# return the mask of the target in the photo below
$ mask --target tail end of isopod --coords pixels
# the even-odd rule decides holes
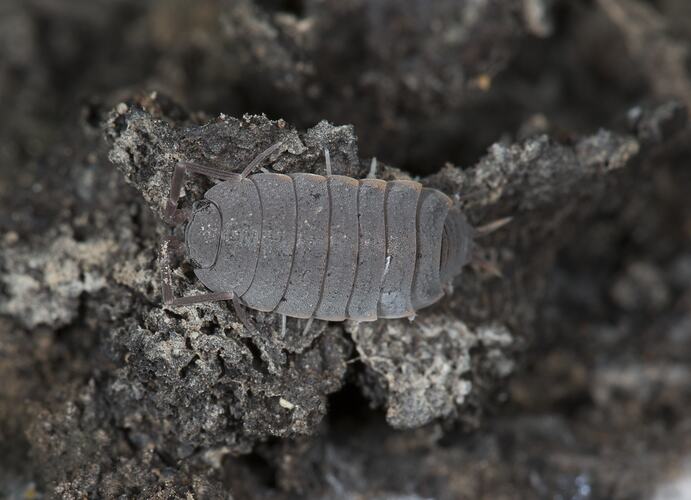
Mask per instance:
[[[453,206],[448,213],[443,232],[440,277],[443,283],[452,283],[456,276],[460,274],[464,266],[469,266],[477,272],[486,276],[503,277],[502,271],[495,259],[487,256],[487,252],[479,245],[476,240],[493,233],[503,228],[511,222],[513,218],[509,217],[498,219],[477,228],[472,227],[463,213],[458,206]]]
[[[491,252],[487,252],[481,245],[474,243],[470,265],[476,272],[482,275],[492,277],[503,278],[504,274],[496,259],[496,255],[491,255]],[[497,219],[479,227],[474,228],[474,235],[476,240],[496,232],[508,225],[514,218],[509,216],[504,218]]]
[[[484,225],[475,228],[475,237],[480,238],[493,233],[504,227],[512,221],[514,217],[508,216],[510,217],[501,218],[493,221]]]
[[[496,256],[488,255],[488,253],[481,245],[474,243],[470,265],[475,271],[483,275],[491,277],[504,278],[502,270],[497,261]],[[475,239],[479,239],[494,233],[508,225],[514,218],[510,216],[503,218],[497,219],[479,227],[474,228],[474,232]]]
[[[441,250],[440,280],[444,283],[452,283],[456,276],[460,274],[464,266],[470,263],[473,257],[474,239],[475,234],[474,230],[463,213],[458,206],[454,206],[449,209],[444,226],[443,231]]]
[[[473,257],[470,263],[470,267],[476,272],[484,276],[500,278],[504,278],[504,275],[500,266],[496,258],[492,258],[487,256],[483,248],[479,246],[475,246],[473,253]]]

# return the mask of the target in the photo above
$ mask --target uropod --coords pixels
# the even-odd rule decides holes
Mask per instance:
[[[445,289],[471,260],[477,230],[470,226],[458,205],[442,192],[408,180],[359,179],[331,174],[329,155],[325,150],[326,176],[307,173],[285,174],[252,172],[279,147],[279,142],[261,153],[239,174],[209,166],[183,162],[175,167],[165,216],[172,225],[186,222],[184,248],[196,276],[210,292],[188,297],[173,297],[170,265],[163,266],[162,287],[164,303],[170,305],[187,305],[199,302],[231,300],[241,318],[245,307],[290,317],[339,321],[371,321],[381,318],[412,318],[418,310],[433,304],[443,296]],[[207,191],[203,199],[195,202],[191,211],[179,210],[177,206],[186,172],[201,174],[221,181]],[[170,237],[161,245],[166,260],[170,246],[182,247],[183,243]]]

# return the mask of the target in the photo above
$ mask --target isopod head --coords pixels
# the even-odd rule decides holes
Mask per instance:
[[[189,222],[186,229],[186,241],[188,257],[195,268],[207,269],[213,266],[216,261],[220,244],[220,238],[222,223],[221,214],[216,204],[209,200],[205,199],[197,202],[193,205],[192,212]]]

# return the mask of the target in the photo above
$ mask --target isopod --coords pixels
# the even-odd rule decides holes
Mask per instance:
[[[174,223],[186,221],[184,246],[196,276],[211,293],[189,297],[173,298],[169,266],[163,269],[163,298],[167,305],[183,305],[203,301],[232,300],[235,305],[296,318],[313,318],[332,321],[371,321],[381,318],[411,318],[419,310],[435,303],[443,296],[444,290],[470,261],[476,232],[469,224],[459,206],[442,192],[408,180],[357,179],[340,175],[331,175],[329,157],[326,151],[327,176],[305,173],[251,173],[281,144],[275,144],[256,157],[241,174],[199,164],[181,163],[175,168],[167,208],[167,218]],[[182,182],[187,171],[221,180],[206,192],[203,199],[195,202],[189,214],[177,208]],[[167,251],[172,239],[168,239],[162,248]]]

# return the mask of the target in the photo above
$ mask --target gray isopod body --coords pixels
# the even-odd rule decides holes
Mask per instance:
[[[197,277],[217,298],[228,292],[249,308],[293,317],[340,321],[344,320],[371,321],[381,318],[411,317],[418,310],[436,302],[442,297],[444,285],[450,283],[470,260],[474,233],[460,209],[442,192],[408,180],[387,181],[372,179],[358,179],[337,175],[259,173],[246,176],[225,173],[224,180],[207,191],[203,200],[194,204],[185,233],[186,250]]]

